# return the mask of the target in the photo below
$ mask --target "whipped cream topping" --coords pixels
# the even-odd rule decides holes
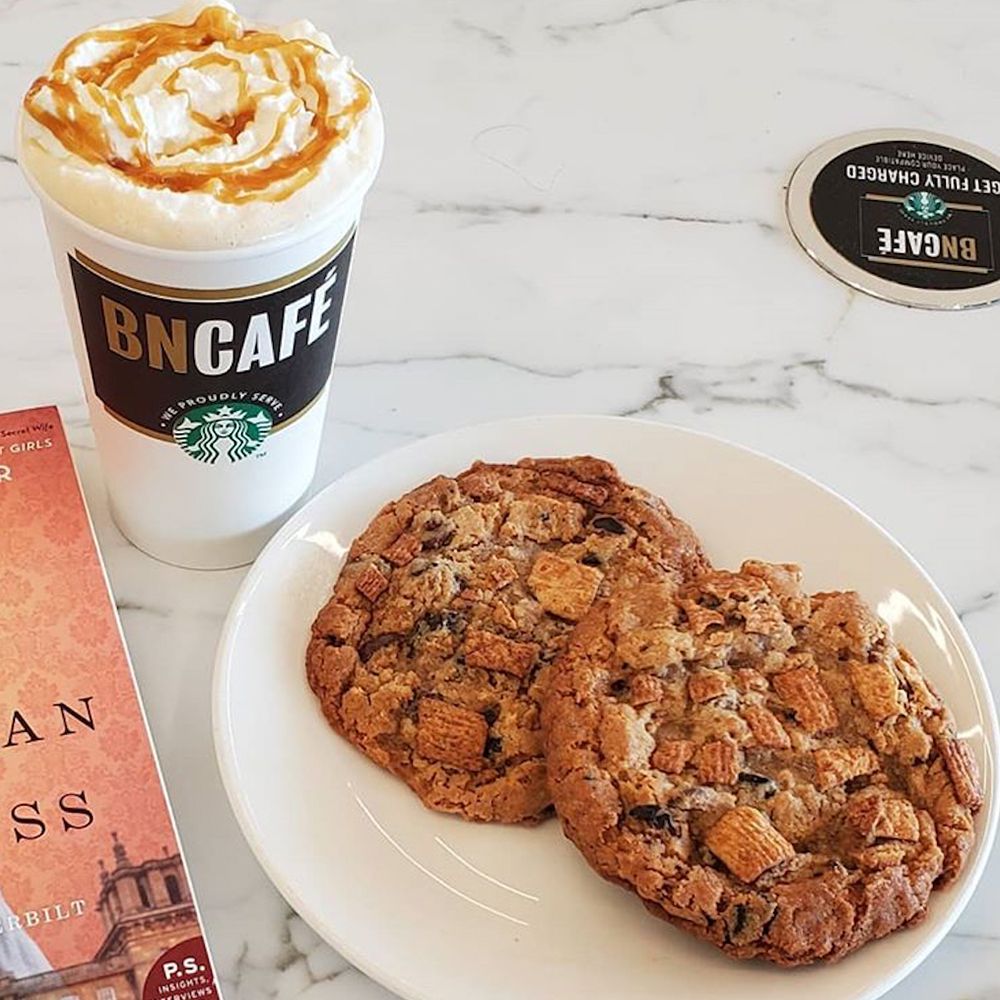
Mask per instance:
[[[223,0],[188,6],[156,20],[121,22],[87,32],[70,42],[26,94],[21,122],[21,162],[45,192],[84,220],[126,238],[167,247],[206,248],[247,244],[289,230],[369,185],[379,161],[382,142],[382,121],[369,86],[354,72],[351,61],[336,52],[329,37],[304,20],[275,29],[248,24]]]

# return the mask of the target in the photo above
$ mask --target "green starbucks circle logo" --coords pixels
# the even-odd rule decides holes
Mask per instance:
[[[941,221],[948,215],[948,207],[942,198],[928,191],[915,191],[907,195],[902,201],[902,212],[913,221],[925,223],[936,223]]]
[[[272,429],[273,421],[268,408],[257,404],[240,402],[223,404],[213,404],[195,408],[182,415],[173,426],[173,439],[192,458],[210,464],[223,460],[234,463],[258,451]]]

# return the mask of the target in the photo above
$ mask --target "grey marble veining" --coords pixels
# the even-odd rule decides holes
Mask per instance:
[[[849,130],[890,125],[932,128],[1000,150],[993,98],[1000,88],[997,0],[664,0],[492,0],[377,1],[247,0],[245,12],[276,20],[298,12],[326,26],[377,87],[387,120],[388,154],[360,236],[317,488],[363,460],[416,437],[480,420],[534,413],[581,412],[631,414],[720,434],[794,464],[845,494],[884,524],[921,560],[958,608],[997,685],[1000,671],[1000,310],[938,315],[893,307],[851,292],[808,262],[786,230],[781,186],[798,159],[820,140]],[[229,1000],[373,1000],[389,996],[324,945],[271,888],[237,832],[213,764],[209,697],[215,641],[242,572],[195,574],[154,563],[127,545],[111,524],[38,212],[12,160],[16,100],[65,36],[101,21],[155,10],[152,0],[0,0],[0,244],[6,323],[0,342],[0,409],[54,402],[61,406],[91,504]],[[968,910],[936,953],[890,995],[895,1000],[998,1000],[1000,988],[1000,860],[994,860]]]

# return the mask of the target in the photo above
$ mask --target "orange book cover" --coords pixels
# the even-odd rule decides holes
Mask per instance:
[[[42,408],[0,415],[0,1000],[39,998],[50,1000],[209,1000],[219,996],[193,896],[116,613],[57,409]]]

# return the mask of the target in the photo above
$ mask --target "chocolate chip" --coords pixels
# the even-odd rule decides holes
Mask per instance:
[[[596,567],[601,565],[600,557],[594,553],[588,552],[581,559],[582,564],[592,567]]]
[[[673,836],[678,836],[679,832],[670,813],[658,805],[654,804],[634,806],[629,812],[629,816],[658,829],[665,829]]]
[[[721,600],[716,596],[712,594],[704,594],[699,596],[696,602],[700,607],[711,609],[716,609],[722,604]]]
[[[730,931],[731,935],[735,936],[740,934],[746,926],[747,918],[747,908],[745,904],[739,903],[733,909],[733,919]]]
[[[404,639],[403,635],[396,633],[388,633],[383,635],[372,638],[361,644],[358,650],[359,657],[363,662],[367,662],[377,651],[387,646],[398,642]]]
[[[845,784],[845,791],[849,794],[855,793],[869,786],[870,775],[863,775],[854,777],[848,780]]]
[[[454,633],[460,630],[463,621],[462,614],[453,610],[445,610],[447,611],[430,613],[421,620],[418,627],[420,631],[435,631],[441,629]]]
[[[609,516],[603,515],[594,518],[591,523],[592,527],[598,530],[618,535],[623,535],[627,532],[625,526],[615,518]]]
[[[441,549],[450,543],[453,539],[456,531],[452,528],[446,528],[437,532],[424,539],[422,543],[422,549],[425,551],[431,551]]]
[[[498,719],[500,710],[498,706],[490,706],[481,713],[488,725],[492,726]]]
[[[756,786],[765,798],[771,798],[777,791],[777,786],[773,780],[769,777],[751,772],[740,772],[738,778],[741,783],[749,785]]]
[[[500,737],[491,736],[487,738],[485,745],[484,752],[484,757],[490,757],[494,756],[502,750],[502,741]]]
[[[654,818],[660,814],[661,810],[659,806],[655,804],[633,806],[628,815],[643,822],[652,822]]]
[[[628,682],[626,679],[620,678],[615,680],[609,685],[609,689],[612,694],[616,696],[620,696],[626,693],[628,689]]]

